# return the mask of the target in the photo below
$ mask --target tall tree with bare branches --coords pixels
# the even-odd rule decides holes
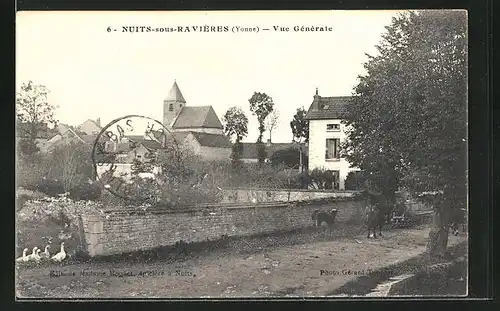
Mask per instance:
[[[273,110],[270,114],[269,114],[267,118],[266,117],[265,126],[266,128],[269,133],[269,139],[271,143],[272,141],[272,131],[277,128],[279,119],[279,114],[278,110],[274,109]]]

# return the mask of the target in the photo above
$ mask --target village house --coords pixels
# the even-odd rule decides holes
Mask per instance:
[[[102,129],[100,119],[101,118],[97,118],[95,121],[90,119],[87,120],[80,125],[77,129],[81,132],[85,133],[87,135],[98,135]]]
[[[79,126],[75,127],[62,123],[60,123],[55,127],[55,131],[49,139],[43,143],[40,147],[40,151],[43,153],[47,153],[53,151],[55,148],[69,144],[71,142],[80,142],[89,145],[93,144],[98,134],[102,129],[100,125],[100,120],[99,117],[96,121],[89,119],[84,122]]]
[[[341,144],[346,138],[346,132],[345,125],[341,123],[344,116],[346,106],[350,98],[349,96],[329,97],[320,97],[317,88],[313,101],[305,117],[309,122],[309,160],[308,169],[310,171],[316,168],[330,171],[335,176],[334,189],[345,190],[345,180],[349,172],[354,171],[359,171],[359,168],[351,168],[349,162],[344,158],[340,158],[340,148]]]

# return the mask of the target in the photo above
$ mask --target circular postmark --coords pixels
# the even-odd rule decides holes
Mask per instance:
[[[177,148],[177,143],[173,134],[161,122],[148,117],[137,115],[128,115],[112,121],[104,127],[97,136],[92,149],[92,160],[95,176],[109,192],[120,198],[138,202],[155,202],[158,198],[158,191],[161,186],[161,166],[159,162],[160,154],[169,148]]]

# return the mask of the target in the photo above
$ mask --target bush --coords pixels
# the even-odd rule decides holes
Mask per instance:
[[[46,160],[45,158],[38,154],[31,156],[18,156],[16,164],[16,182],[18,187],[22,187],[26,189],[32,190],[36,190],[40,184],[49,173],[49,167],[45,164]]]
[[[175,145],[170,148],[162,151],[158,158],[161,169],[161,173],[156,181],[150,180],[143,180],[137,179],[133,181],[136,186],[136,191],[143,193],[143,198],[151,202],[159,199],[161,205],[165,205],[174,208],[180,208],[202,203],[210,203],[220,201],[222,197],[220,192],[215,184],[210,182],[213,178],[206,180],[209,175],[208,169],[209,165],[203,161],[188,148],[177,147]]]
[[[299,186],[297,187],[303,189],[308,189],[312,182],[312,180],[308,172],[306,171],[298,175],[296,180]]]
[[[85,183],[77,185],[69,191],[69,197],[75,200],[93,200],[91,201],[97,200],[101,197],[102,191],[101,187],[100,186],[97,182],[95,182],[91,184]]]
[[[267,156],[266,145],[262,142],[257,142],[256,144],[258,160],[259,163],[264,163]]]
[[[320,189],[332,189],[333,187],[333,183],[337,181],[333,173],[330,171],[322,169],[314,168],[309,174],[311,180],[311,184],[315,185]]]
[[[363,190],[364,180],[362,173],[357,171],[351,171],[353,172],[349,172],[346,178],[345,183],[345,189],[348,190]]]
[[[19,156],[17,164],[17,185],[30,190],[37,190],[51,196],[56,196],[63,193],[69,192],[71,198],[75,199],[92,200],[98,199],[100,195],[100,187],[88,183],[93,176],[93,169],[90,146],[73,142],[67,145],[58,147],[48,154],[35,154],[31,156]]]
[[[49,179],[42,179],[38,184],[35,189],[48,195],[52,197],[56,197],[60,194],[66,193],[62,184],[59,180]]]

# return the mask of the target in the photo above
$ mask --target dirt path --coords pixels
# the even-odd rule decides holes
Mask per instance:
[[[160,261],[149,263],[132,264],[124,262],[116,263],[100,263],[24,268],[18,269],[18,297],[71,298],[124,298],[129,297],[144,298],[195,297],[229,297],[324,296],[360,275],[365,275],[384,266],[404,261],[421,253],[425,250],[429,228],[401,229],[385,232],[382,239],[367,239],[364,235],[327,241],[265,248],[255,253],[222,253],[216,252],[175,263]],[[465,240],[465,236],[450,236],[449,246]],[[51,272],[55,274],[67,274],[59,277],[50,276]]]

